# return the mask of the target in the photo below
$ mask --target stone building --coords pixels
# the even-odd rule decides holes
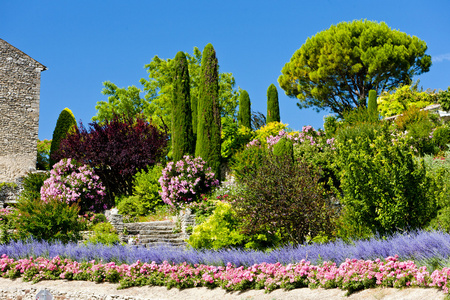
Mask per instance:
[[[40,76],[42,71],[46,70],[46,67],[18,49],[0,38],[0,182],[15,182],[29,171],[35,170],[36,166],[38,132],[39,122],[40,84]]]

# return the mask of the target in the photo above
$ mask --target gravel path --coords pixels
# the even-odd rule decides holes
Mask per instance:
[[[391,288],[385,289],[380,288],[367,290],[354,294],[349,297],[345,297],[345,292],[338,289],[317,289],[313,290],[306,288],[289,291],[276,290],[269,294],[265,294],[262,290],[252,290],[244,292],[227,292],[219,288],[212,290],[205,288],[194,288],[182,290],[174,289],[168,290],[164,287],[135,287],[121,290],[117,290],[118,284],[103,283],[99,284],[83,281],[68,281],[64,280],[48,281],[42,281],[35,284],[24,282],[20,279],[10,280],[11,279],[0,278],[0,299],[16,299],[21,300],[32,299],[36,299],[36,294],[43,289],[47,289],[52,295],[54,300],[82,299],[106,299],[110,300],[115,299],[152,299],[156,300],[169,299],[203,300],[210,299],[220,300],[249,299],[261,299],[265,300],[280,299],[286,300],[301,299],[311,300],[346,299],[352,300],[359,299],[423,299],[444,299],[445,295],[436,289],[425,289],[411,288],[400,290]]]

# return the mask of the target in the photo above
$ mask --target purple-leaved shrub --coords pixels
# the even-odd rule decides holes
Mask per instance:
[[[185,207],[199,199],[201,194],[206,193],[219,184],[218,180],[214,178],[214,174],[210,168],[205,168],[206,162],[200,157],[194,158],[185,155],[182,159],[175,163],[170,161],[162,171],[162,175],[159,180],[162,190],[160,194],[165,203],[180,209]]]
[[[80,207],[81,212],[92,211],[97,212],[108,208],[104,201],[105,192],[105,188],[99,178],[91,167],[86,165],[82,165],[69,158],[70,159],[63,159],[54,165],[50,173],[50,177],[46,180],[41,188],[41,199],[45,202],[54,199],[65,202],[69,204],[77,202]]]

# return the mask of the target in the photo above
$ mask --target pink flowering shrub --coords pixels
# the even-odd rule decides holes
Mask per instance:
[[[331,262],[324,262],[320,265],[312,265],[309,261],[302,260],[296,264],[266,263],[255,264],[248,267],[236,267],[229,263],[225,266],[214,266],[201,264],[191,265],[186,263],[174,264],[165,261],[160,264],[137,261],[130,265],[124,264],[118,265],[113,262],[92,261],[79,263],[70,259],[63,259],[58,256],[51,259],[40,257],[15,260],[3,254],[0,259],[0,276],[8,278],[15,278],[22,277],[24,281],[56,280],[57,279],[93,281],[99,283],[103,282],[120,283],[120,288],[136,286],[161,286],[183,288],[199,287],[204,286],[210,288],[220,287],[229,291],[253,289],[263,289],[267,292],[281,288],[287,290],[306,287],[337,288],[344,290],[349,294],[359,290],[379,287],[402,288],[406,287],[435,288],[441,289],[444,293],[448,293],[450,268],[445,268],[429,273],[425,267],[417,267],[413,261],[399,261],[397,256],[393,257],[388,257],[384,260],[366,260],[348,259],[339,266]]]
[[[54,165],[50,173],[50,177],[46,180],[41,188],[41,198],[44,202],[48,202],[51,198],[66,202],[68,204],[78,202],[81,212],[92,211],[100,211],[108,208],[105,202],[105,188],[102,184],[99,178],[91,167],[86,165],[82,165],[69,158],[63,159]]]
[[[165,203],[180,209],[201,198],[201,194],[209,192],[214,186],[218,186],[219,182],[218,180],[214,178],[214,174],[209,168],[205,168],[206,163],[201,157],[193,158],[189,156],[184,156],[182,159],[175,163],[170,161],[162,171],[162,175],[159,180],[162,190],[160,194]]]

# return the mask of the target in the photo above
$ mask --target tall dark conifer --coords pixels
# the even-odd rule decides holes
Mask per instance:
[[[200,157],[207,162],[207,164],[216,175],[216,178],[220,178],[221,141],[221,122],[219,98],[219,88],[218,61],[216,57],[216,53],[212,45],[208,44],[204,48],[202,56],[200,81],[198,103],[198,111],[197,138],[195,156]]]
[[[274,84],[271,84],[268,89],[267,92],[267,119],[266,123],[274,122],[275,121],[280,122],[280,116],[279,107],[278,94],[277,89]]]
[[[175,162],[183,158],[183,155],[193,155],[195,152],[195,142],[192,125],[192,117],[190,93],[190,83],[187,59],[184,53],[180,51],[175,57],[173,64],[173,80],[172,103],[172,134],[171,138],[172,142],[172,157]]]
[[[370,90],[369,92],[368,107],[368,111],[371,117],[376,119],[378,118],[377,99],[377,94],[375,90]]]
[[[243,90],[242,91],[239,100],[239,109],[238,120],[239,126],[243,126],[247,127],[251,129],[251,105],[249,95],[247,91]]]

